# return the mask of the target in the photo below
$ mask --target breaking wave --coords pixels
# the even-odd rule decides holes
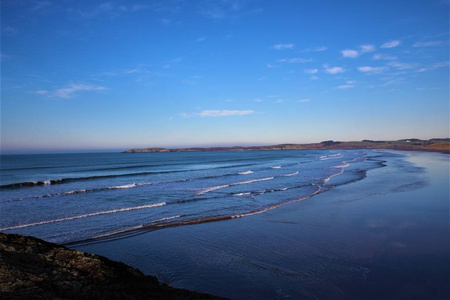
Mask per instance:
[[[8,227],[4,228],[0,228],[0,231],[12,230],[17,229],[47,224],[73,220],[102,215],[109,214],[124,212],[143,209],[158,207],[166,205],[166,202],[163,202],[155,204],[138,206],[136,207],[132,207],[110,210],[106,211],[102,211],[86,214],[69,217],[56,219],[25,224]]]

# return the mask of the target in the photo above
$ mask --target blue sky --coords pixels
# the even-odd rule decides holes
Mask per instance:
[[[337,140],[428,138],[449,136],[449,0],[405,1],[332,1],[196,0],[138,1],[6,0],[1,3],[1,153],[119,150],[141,147],[166,147],[303,143]]]

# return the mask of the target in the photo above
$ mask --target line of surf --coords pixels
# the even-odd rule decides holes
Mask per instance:
[[[249,184],[257,182],[266,181],[274,179],[276,177],[266,177],[268,178],[263,178],[245,181],[232,183],[218,186],[215,186],[204,189],[197,193],[197,195],[201,195],[220,189],[227,188],[227,187],[240,185]]]
[[[19,225],[2,228],[0,228],[0,231],[5,231],[18,229],[47,224],[55,223],[91,217],[102,215],[109,214],[124,212],[136,210],[146,209],[158,207],[167,205],[165,201],[160,203],[132,207],[117,209],[105,211],[102,211],[86,214],[63,218],[56,219],[37,222]]]
[[[198,171],[214,169],[222,169],[239,167],[244,166],[253,165],[251,164],[245,164],[247,165],[225,166],[213,168],[191,169],[174,170],[156,171],[148,171],[132,173],[99,175],[80,177],[71,177],[56,179],[29,181],[12,183],[8,184],[0,185],[0,189],[11,189],[42,186],[50,185],[63,184],[71,182],[82,181],[96,180],[101,179],[121,177],[128,177],[137,176],[154,175],[161,174],[178,173]],[[233,173],[229,174],[203,177],[197,179],[217,178],[215,177],[234,175],[237,173]],[[246,174],[252,174],[248,173],[242,172]],[[197,180],[194,177],[193,180]],[[239,172],[236,174],[240,174]]]

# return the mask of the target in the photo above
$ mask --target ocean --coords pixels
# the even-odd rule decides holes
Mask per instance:
[[[34,236],[124,262],[171,285],[235,299],[350,299],[444,299],[450,296],[448,284],[450,278],[449,177],[450,158],[446,154],[357,149],[353,150],[317,150],[206,152],[58,154],[52,155],[5,155],[1,157],[1,174],[0,231]]]
[[[376,158],[379,154],[364,150],[330,151],[273,151],[233,152],[123,153],[69,154],[41,155],[4,155],[1,160],[1,212],[0,231],[31,235],[56,243],[68,243],[170,226],[215,221],[261,213],[282,205],[308,198],[336,186],[363,179],[367,170],[382,166],[382,160]]]

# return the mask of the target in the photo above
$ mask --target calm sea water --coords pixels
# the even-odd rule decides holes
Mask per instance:
[[[31,235],[56,243],[68,243],[103,237],[109,237],[169,226],[215,221],[261,213],[285,204],[301,200],[326,191],[335,186],[363,179],[366,171],[383,165],[380,154],[366,150],[332,150],[314,151],[201,152],[183,153],[137,153],[133,154],[115,153],[39,155],[6,155],[1,157],[1,206],[0,231],[4,232]]]

